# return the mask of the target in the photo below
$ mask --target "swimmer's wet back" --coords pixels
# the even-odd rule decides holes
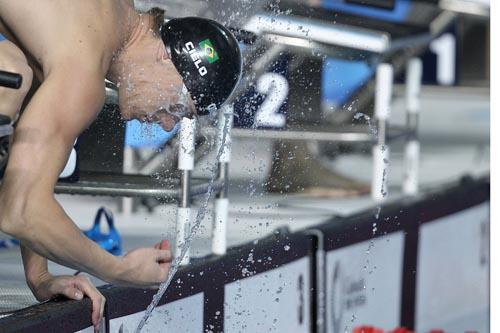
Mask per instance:
[[[215,21],[196,17],[183,18],[170,20],[161,27],[160,33],[175,66],[183,78],[184,83],[194,102],[198,115],[205,115],[217,110],[230,96],[238,82],[241,74],[241,56],[238,42],[228,29]]]

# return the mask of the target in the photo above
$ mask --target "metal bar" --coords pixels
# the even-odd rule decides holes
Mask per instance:
[[[191,196],[198,196],[207,193],[209,189],[210,185],[210,183],[205,183],[207,184],[202,184],[191,186]],[[225,185],[223,180],[214,180],[212,187],[213,192],[218,192],[222,190],[224,186]]]
[[[315,256],[316,262],[316,266],[313,272],[316,277],[315,299],[317,308],[315,327],[317,333],[326,333],[326,303],[327,305],[326,296],[326,266],[325,243],[325,237],[323,232],[318,229],[309,229],[304,232],[316,239],[316,252]]]
[[[389,49],[388,48],[387,52],[395,52],[402,49],[420,47],[428,44],[436,37],[429,33],[422,33],[420,34],[414,35],[406,37],[396,38],[398,39],[393,39]]]
[[[390,39],[387,33],[371,31],[366,29],[344,25],[326,23],[308,18],[300,19],[283,16],[283,17],[267,15],[256,15],[249,20],[244,29],[259,35],[263,33],[270,33],[274,34],[300,38],[317,42],[341,46],[358,50],[368,51],[378,53],[382,53],[388,50],[390,46]]]
[[[120,184],[116,183],[112,184],[106,184],[89,181],[81,181],[83,182],[69,183],[58,183],[55,187],[55,193],[62,194],[76,194],[85,195],[108,196],[139,197],[150,197],[159,198],[163,197],[168,198],[179,198],[179,190],[144,187],[139,188],[135,187],[129,187],[125,184]]]
[[[61,182],[56,184],[55,189],[55,193],[60,194],[85,195],[121,197],[145,197],[163,199],[169,199],[177,201],[180,201],[181,195],[181,188],[174,188],[176,189],[169,188],[155,187],[116,183],[103,183],[99,181],[78,181],[80,182],[70,183]],[[190,192],[191,196],[198,196],[207,192],[209,188],[210,184],[207,179],[207,183],[192,185]],[[219,191],[223,188],[224,184],[223,180],[215,180],[213,184],[214,191]]]
[[[320,141],[343,142],[373,142],[374,140],[372,133],[340,132],[317,132],[309,131],[287,130],[250,129],[246,129],[234,128],[231,133],[232,137],[245,138],[279,139],[292,140]],[[208,128],[205,128],[201,130],[203,135],[210,136],[216,135],[216,130]]]
[[[459,13],[488,17],[490,17],[490,4],[485,2],[473,1],[455,0],[440,0],[439,5],[442,9]]]

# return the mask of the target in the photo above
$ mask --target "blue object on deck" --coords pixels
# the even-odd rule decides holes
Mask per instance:
[[[18,240],[14,239],[3,239],[5,240],[0,240],[0,249],[5,248],[9,248],[18,247],[20,243]]]
[[[122,255],[122,245],[121,238],[117,230],[114,225],[114,220],[112,212],[104,207],[101,207],[97,212],[94,222],[93,227],[89,230],[83,232],[87,237],[95,242],[102,248],[108,252],[114,255]],[[100,223],[102,216],[104,216],[108,225],[109,231],[108,233],[101,233]]]
[[[6,40],[6,37],[4,35],[0,34],[0,42]]]
[[[162,148],[166,142],[172,139],[177,133],[180,128],[180,123],[177,123],[175,127],[170,131],[165,131],[160,125],[153,123],[152,124],[142,123],[137,120],[132,120],[127,122],[125,132],[125,146],[135,148]]]

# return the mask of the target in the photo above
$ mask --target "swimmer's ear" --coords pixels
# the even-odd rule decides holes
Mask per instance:
[[[171,58],[169,53],[163,43],[164,42],[160,42],[159,45],[157,53],[157,60],[163,62],[163,63],[170,62],[171,62]]]

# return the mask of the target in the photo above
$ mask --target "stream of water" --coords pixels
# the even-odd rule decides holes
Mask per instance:
[[[179,255],[177,255],[171,267],[166,281],[161,284],[157,293],[153,296],[153,300],[147,308],[143,317],[136,328],[135,333],[140,333],[143,328],[146,324],[152,313],[169,286],[183,259],[190,247],[194,236],[198,230],[206,214],[207,210],[208,204],[214,191],[213,184],[218,175],[217,170],[217,163],[215,163],[212,170],[208,188],[201,206],[197,212],[195,220],[191,227],[190,231],[182,247]],[[234,115],[231,113],[224,113],[224,126],[221,144],[217,153],[216,161],[219,160],[224,150],[226,143],[226,138],[229,130],[230,118]]]

